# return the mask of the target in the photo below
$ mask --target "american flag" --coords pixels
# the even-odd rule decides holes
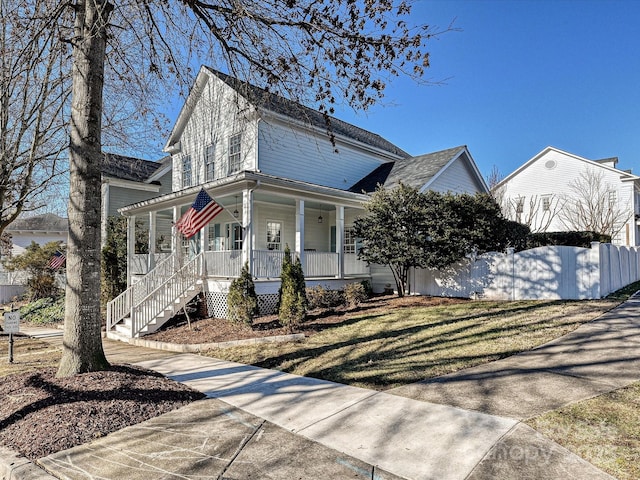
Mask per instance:
[[[194,235],[206,225],[224,209],[219,205],[208,195],[204,189],[201,189],[194,202],[190,208],[186,211],[176,224],[177,229],[188,239]]]
[[[49,261],[47,266],[51,269],[53,270],[57,270],[64,264],[66,260],[66,256],[62,253],[60,251],[56,251],[53,255]]]

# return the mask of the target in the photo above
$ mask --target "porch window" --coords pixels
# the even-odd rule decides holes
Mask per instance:
[[[267,221],[266,236],[267,250],[281,250],[281,223],[273,221]]]
[[[355,231],[354,227],[345,227],[344,232],[344,250],[343,250],[345,254],[351,254],[356,253],[356,240]]]
[[[207,145],[205,152],[205,181],[211,181],[215,179],[215,145]]]
[[[182,184],[183,188],[191,186],[193,184],[192,171],[192,166],[191,157],[188,155],[184,155],[182,158]]]
[[[233,134],[229,139],[228,162],[229,160],[229,174],[234,173],[240,171],[242,162],[241,155],[241,134]]]

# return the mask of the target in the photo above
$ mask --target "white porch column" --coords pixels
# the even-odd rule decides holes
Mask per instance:
[[[148,250],[148,271],[151,271],[155,266],[156,242],[156,212],[149,212],[149,227]]]
[[[304,273],[306,270],[306,262],[304,248],[304,200],[296,199],[296,215],[295,226],[296,230],[295,241],[295,251],[298,252],[303,271]]]
[[[179,233],[176,227],[176,224],[180,217],[180,206],[173,206],[173,219],[171,231],[171,252],[176,253],[180,247],[179,240]]]
[[[127,286],[130,287],[132,282],[131,283],[132,271],[132,265],[135,252],[135,216],[128,216],[127,219]]]
[[[253,263],[252,254],[255,241],[254,237],[253,218],[253,189],[243,189],[242,204],[242,225],[243,229],[242,258],[242,264],[248,263],[249,274],[253,277]]]
[[[200,234],[200,252],[204,252],[208,250],[209,234],[209,225],[207,224],[201,229]]]
[[[338,255],[338,267],[337,278],[344,278],[344,211],[344,206],[336,205],[336,248]]]

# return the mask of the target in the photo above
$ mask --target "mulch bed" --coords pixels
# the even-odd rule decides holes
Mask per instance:
[[[126,366],[115,366],[107,371],[88,373],[60,379],[55,377],[56,369],[49,368],[30,374],[15,374],[0,379],[0,396],[3,400],[0,404],[0,443],[32,460],[88,442],[128,426],[133,425],[183,406],[204,396],[203,394],[148,370]]]
[[[110,370],[83,374],[61,379],[55,378],[55,368],[45,368],[34,373],[9,375],[0,379],[0,443],[32,460],[91,441],[112,432],[157,416],[180,407],[204,396],[200,393],[151,371],[129,366],[113,366]],[[182,319],[177,319],[166,329],[144,338],[175,343],[209,343],[255,337],[287,334],[289,330],[279,325],[275,316],[258,318],[253,326],[240,325],[218,319],[193,320],[191,327]],[[429,306],[456,303],[464,300],[423,297],[411,297],[399,298],[388,296],[375,298],[356,308],[342,308],[311,312],[307,319],[297,331],[309,335],[344,322],[354,315],[369,314],[409,306]]]
[[[180,344],[197,344],[221,342],[243,339],[281,335],[292,333],[303,333],[308,336],[341,323],[353,316],[365,313],[374,313],[378,311],[411,306],[425,306],[442,305],[461,302],[465,300],[447,298],[420,296],[413,296],[400,298],[393,296],[381,296],[375,297],[355,308],[340,307],[324,310],[319,309],[311,311],[303,324],[293,331],[280,325],[276,315],[266,316],[257,318],[251,326],[230,322],[224,319],[211,318],[201,319],[192,319],[190,326],[184,316],[177,316],[157,332],[145,336],[143,339]]]

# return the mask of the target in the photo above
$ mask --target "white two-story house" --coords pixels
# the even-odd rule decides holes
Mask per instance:
[[[108,306],[108,330],[118,328],[133,337],[152,330],[196,294],[203,292],[210,316],[224,317],[226,313],[226,295],[231,282],[246,262],[255,281],[261,312],[271,312],[276,304],[281,265],[286,245],[300,258],[308,285],[321,284],[338,289],[346,283],[371,278],[370,267],[358,259],[353,224],[377,184],[391,187],[401,182],[418,188],[457,192],[487,192],[487,187],[467,148],[463,146],[414,158],[380,136],[334,118],[329,118],[331,136],[327,132],[327,121],[321,113],[237,80],[203,66],[165,146],[172,159],[172,192],[124,207],[118,211],[128,219],[129,257],[136,257],[133,240],[137,221],[142,218],[149,229],[149,253],[146,258],[152,270],[142,278],[130,272],[130,288]],[[188,242],[172,227],[190,206],[202,188],[225,209]],[[157,252],[158,236],[171,239],[171,254]]]
[[[534,231],[560,231],[591,230],[611,236],[613,245],[640,245],[640,177],[617,168],[618,159],[614,157],[600,160],[591,160],[551,147],[547,147],[502,180],[493,190],[506,216],[510,219],[526,224]]]

